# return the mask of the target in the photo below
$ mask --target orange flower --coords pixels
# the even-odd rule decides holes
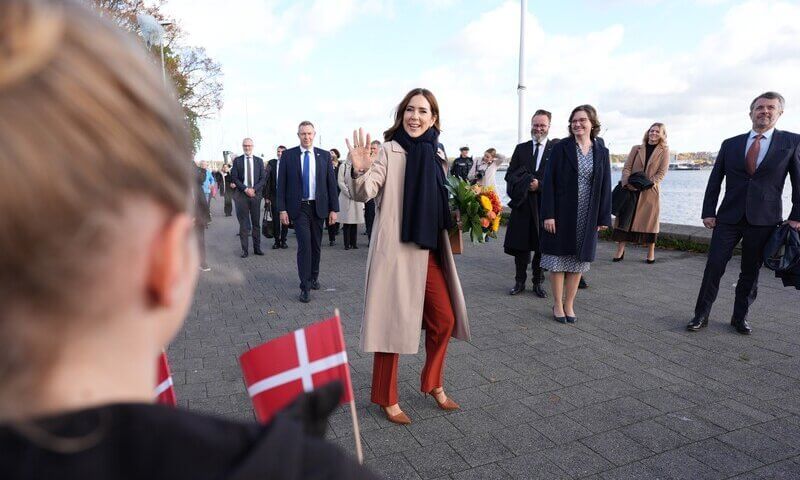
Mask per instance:
[[[495,212],[493,211],[489,211],[487,215],[488,218],[493,221],[497,216]]]
[[[481,224],[483,228],[488,228],[490,225],[490,221],[489,219],[484,217],[485,218],[481,218]]]

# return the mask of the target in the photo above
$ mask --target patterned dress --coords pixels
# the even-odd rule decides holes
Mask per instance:
[[[593,148],[589,149],[585,156],[582,152],[580,147],[576,145],[578,164],[578,202],[576,231],[577,251],[581,250],[585,239],[587,226],[589,205],[591,201],[591,191],[594,167],[593,156]],[[556,255],[542,254],[541,267],[553,272],[567,272],[574,273],[585,272],[590,269],[590,262],[579,261],[577,255]]]

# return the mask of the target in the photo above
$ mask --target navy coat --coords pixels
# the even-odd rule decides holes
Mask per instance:
[[[541,216],[542,220],[555,219],[557,233],[551,234],[542,229],[540,242],[542,254],[555,255],[576,255],[579,261],[590,262],[594,260],[597,242],[597,225],[611,226],[611,214],[610,161],[609,152],[600,138],[593,140],[593,153],[594,167],[586,235],[581,252],[577,250],[578,170],[576,144],[572,136],[562,140],[554,146],[548,163],[541,195]]]
[[[701,218],[715,217],[719,223],[736,224],[745,217],[749,224],[763,226],[776,225],[782,221],[782,194],[787,174],[791,177],[793,207],[788,218],[800,222],[800,151],[798,147],[800,135],[775,129],[766,155],[752,177],[747,174],[745,165],[746,145],[749,133],[730,138],[723,142],[707,184]],[[717,204],[723,178],[725,178],[725,196],[717,211]]]
[[[277,208],[279,212],[286,211],[292,220],[300,214],[301,199],[303,191],[301,156],[300,146],[285,150],[281,157],[277,183]],[[338,193],[338,183],[334,173],[329,152],[318,148],[314,148],[316,167],[316,190],[315,194],[316,206],[316,216],[321,219],[327,219],[329,212],[339,212]]]

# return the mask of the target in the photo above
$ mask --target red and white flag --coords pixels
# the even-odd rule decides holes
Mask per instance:
[[[264,423],[268,422],[276,412],[284,408],[301,393],[309,392],[334,380],[340,380],[343,385],[342,403],[349,402],[353,399],[352,386],[340,318],[336,316],[275,339],[245,353],[239,358],[249,395],[252,399],[257,418]]]
[[[156,403],[171,406],[177,406],[177,401],[172,378],[166,354],[163,350],[158,359],[158,368],[157,384],[155,391]]]

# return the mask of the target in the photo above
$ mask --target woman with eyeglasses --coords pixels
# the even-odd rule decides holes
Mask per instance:
[[[551,154],[542,188],[541,216],[544,220],[544,231],[541,240],[542,257],[541,266],[549,271],[553,298],[553,319],[560,323],[576,323],[577,317],[573,306],[582,274],[589,270],[591,262],[595,259],[598,231],[607,229],[611,224],[610,168],[608,150],[598,135],[600,131],[600,124],[596,110],[590,105],[582,105],[575,108],[570,115],[568,128],[569,136],[555,145]]]

